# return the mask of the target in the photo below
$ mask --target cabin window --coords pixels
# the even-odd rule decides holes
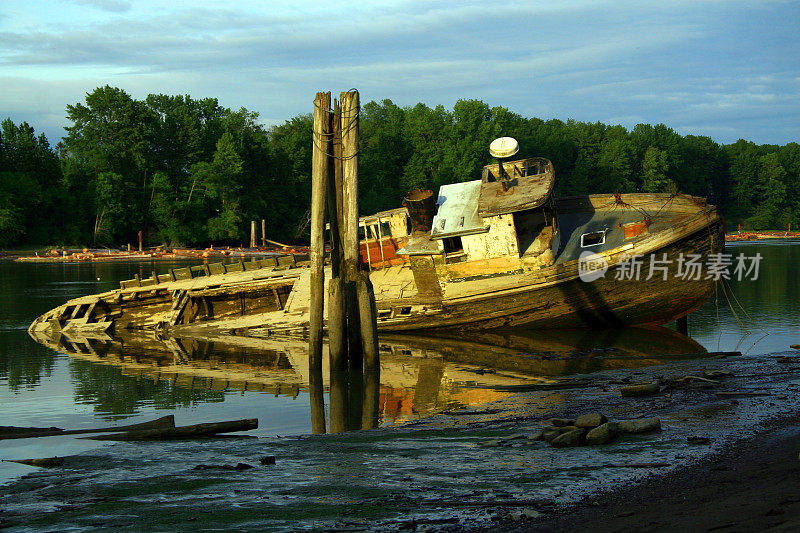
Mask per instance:
[[[593,232],[582,234],[581,239],[581,247],[587,247],[599,245],[604,244],[605,240],[605,231],[601,231],[597,232]]]
[[[407,307],[401,307],[399,310],[399,314],[402,315],[410,315],[411,313],[411,307],[409,306],[405,306]]]
[[[463,252],[463,244],[460,236],[455,236],[457,237],[452,237],[443,239],[444,248],[446,254],[457,253]]]
[[[392,235],[391,231],[391,227],[388,221],[382,221],[380,224],[380,229],[382,237],[391,237]]]

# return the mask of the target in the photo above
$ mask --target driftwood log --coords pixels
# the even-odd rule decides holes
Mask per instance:
[[[180,427],[157,429],[150,429],[130,431],[122,433],[93,436],[84,438],[95,440],[136,441],[188,439],[213,436],[218,434],[250,430],[258,427],[258,419],[246,419],[242,420],[213,423],[206,423]]]
[[[168,415],[152,421],[122,426],[104,428],[90,429],[65,430],[57,427],[44,428],[30,427],[0,426],[0,440],[5,439],[11,439],[30,438],[52,436],[97,433],[123,432],[128,431],[173,428],[175,427],[174,419],[174,415]]]
[[[62,466],[64,461],[62,457],[52,457],[50,458],[38,458],[32,459],[10,460],[4,460],[4,462],[11,462],[31,466],[41,467],[46,468]]]

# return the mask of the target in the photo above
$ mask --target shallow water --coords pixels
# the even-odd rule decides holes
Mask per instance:
[[[792,344],[800,344],[800,240],[781,241],[735,242],[726,244],[726,252],[735,255],[742,253],[747,257],[762,256],[757,280],[744,279],[740,281],[733,279],[724,283],[704,306],[689,317],[689,336],[711,351],[727,351],[736,350],[751,354],[761,354],[786,350]]]
[[[260,429],[250,433],[269,440],[279,436],[310,434],[312,427],[302,346],[247,346],[232,350],[223,346],[187,346],[190,364],[168,366],[174,354],[130,353],[101,360],[49,348],[31,340],[26,331],[32,319],[68,299],[117,287],[119,280],[187,265],[183,263],[118,263],[32,264],[0,262],[0,425],[87,428],[142,421],[173,413],[180,424],[258,417]],[[669,356],[688,356],[702,351],[739,350],[753,354],[781,351],[800,341],[798,319],[800,245],[775,242],[728,245],[729,253],[762,254],[761,272],[757,280],[732,281],[689,318],[690,339],[661,329],[656,331],[517,333],[485,336],[474,341],[382,337],[381,385],[374,415],[379,425],[390,426],[431,416],[436,413],[507,399],[528,385],[556,380],[561,376],[661,364],[670,360]],[[0,460],[81,453],[116,455],[108,444],[70,437],[0,441]],[[0,463],[0,483],[36,469],[9,463]],[[324,398],[328,430],[343,409],[360,409],[332,404],[327,393]],[[546,452],[526,457],[524,461],[545,461]],[[355,465],[371,460],[350,455],[345,459]],[[132,447],[140,453],[164,445]],[[403,439],[392,440],[391,448],[402,447]],[[209,447],[221,453],[228,445]],[[180,444],[176,449],[191,449],[191,444]],[[544,402],[558,402],[558,394]],[[360,427],[357,420],[346,427]]]

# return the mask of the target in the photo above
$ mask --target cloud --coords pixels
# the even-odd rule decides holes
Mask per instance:
[[[0,64],[15,93],[14,106],[51,118],[57,101],[59,112],[99,84],[119,85],[138,97],[159,92],[219,97],[224,106],[256,109],[266,116],[287,118],[307,110],[316,90],[359,87],[365,100],[389,98],[404,106],[422,102],[451,106],[458,98],[478,98],[529,116],[620,123],[630,128],[638,121],[726,132],[738,122],[738,133],[720,133],[720,141],[739,136],[782,142],[799,136],[800,113],[798,104],[798,35],[792,24],[799,10],[795,4],[767,3],[752,7],[744,2],[691,2],[680,0],[625,2],[470,2],[448,4],[386,1],[351,8],[348,2],[265,4],[243,0],[235,5],[130,3],[119,0],[75,0],[99,8],[93,16],[31,24],[0,22]],[[26,86],[64,87],[69,100],[26,97]],[[778,123],[769,128],[762,120],[744,120],[778,113]],[[76,94],[75,83],[86,83]]]
[[[71,0],[78,4],[97,8],[98,9],[110,12],[118,13],[127,11],[131,9],[131,2],[124,0]]]

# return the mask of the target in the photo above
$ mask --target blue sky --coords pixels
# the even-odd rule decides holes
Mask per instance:
[[[277,124],[297,114],[311,111],[315,91],[359,88],[363,101],[388,98],[399,105],[442,104],[449,108],[460,98],[475,98],[529,116],[621,124],[629,129],[638,123],[664,123],[683,134],[707,135],[723,143],[743,138],[760,143],[800,142],[800,1],[647,0],[606,2],[577,0],[448,2],[378,0],[347,11],[348,1],[248,2],[100,0],[11,0],[0,4],[0,117],[28,122],[54,142],[64,133],[66,105],[82,101],[86,93],[103,84],[121,87],[138,99],[154,93],[217,97],[223,106],[257,111],[266,125]]]

